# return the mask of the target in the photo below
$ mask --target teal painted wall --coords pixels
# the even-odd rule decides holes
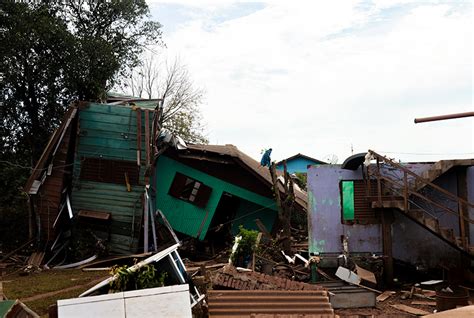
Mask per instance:
[[[177,231],[200,239],[204,239],[222,194],[226,192],[248,201],[262,207],[271,207],[254,216],[261,218],[265,225],[270,229],[273,223],[268,221],[272,217],[267,217],[268,212],[276,209],[274,200],[254,193],[214,177],[208,175],[200,171],[187,166],[163,155],[157,160],[156,175],[156,207],[164,213],[173,228]],[[192,204],[168,195],[168,192],[177,171],[199,181],[212,188],[212,192],[205,208],[200,208]]]
[[[271,203],[270,207],[263,207],[247,200],[241,199],[235,218],[235,220],[232,225],[232,234],[235,235],[239,232],[239,226],[242,225],[245,229],[259,230],[254,220],[258,217],[270,232],[277,216],[277,211],[272,209],[276,208],[276,202]]]
[[[144,191],[144,165],[140,170],[140,185],[132,186],[132,191],[128,193],[125,183],[121,184],[94,182],[86,180],[80,180],[81,158],[87,157],[129,161],[136,162],[137,152],[137,112],[128,106],[92,104],[86,108],[79,111],[79,134],[75,157],[73,181],[73,189],[71,197],[71,202],[74,213],[78,213],[82,209],[107,212],[111,213],[112,218],[111,227],[111,235],[109,247],[113,253],[123,253],[136,252],[138,248],[138,240],[140,221],[142,214],[142,208],[141,197]],[[145,157],[144,144],[144,113],[142,110],[142,141],[141,151],[142,164]],[[150,111],[150,121],[154,114]]]

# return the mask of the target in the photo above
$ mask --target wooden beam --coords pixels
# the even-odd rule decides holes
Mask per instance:
[[[393,210],[381,210],[382,218],[382,231],[383,247],[383,251],[384,259],[383,257],[384,267],[384,278],[386,286],[391,286],[393,283],[393,264],[392,243],[391,226],[393,222]]]
[[[141,112],[140,108],[137,108],[136,111],[137,129],[137,165],[140,166],[141,164]]]

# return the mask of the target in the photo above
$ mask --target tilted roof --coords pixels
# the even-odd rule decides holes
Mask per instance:
[[[308,156],[300,153],[297,154],[292,156],[288,158],[282,160],[278,162],[277,161],[277,165],[279,165],[283,163],[284,160],[288,161],[298,158],[308,159],[307,160],[315,162],[317,164],[327,164],[327,162],[322,161]]]
[[[187,150],[195,151],[232,157],[242,164],[248,170],[259,178],[265,183],[270,186],[273,186],[269,168],[260,165],[260,163],[240,150],[232,144],[220,145],[187,144]],[[295,188],[294,190],[295,194],[295,202],[306,211],[307,205],[307,195],[306,193]],[[280,191],[283,191],[283,185],[280,183]],[[278,176],[283,174],[281,172],[277,171]]]

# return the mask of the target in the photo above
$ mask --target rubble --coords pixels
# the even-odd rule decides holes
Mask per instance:
[[[229,288],[239,290],[322,290],[320,286],[311,284],[294,281],[292,280],[274,276],[257,272],[249,272],[241,273],[231,266],[227,266],[222,269],[214,273],[212,277],[212,282],[214,286],[222,288]]]

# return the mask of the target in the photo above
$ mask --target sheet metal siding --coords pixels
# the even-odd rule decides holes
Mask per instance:
[[[211,176],[200,171],[187,166],[163,155],[157,160],[156,191],[156,205],[165,215],[173,228],[177,231],[200,239],[204,239],[215,211],[223,192],[227,192],[244,199],[264,207],[272,205],[274,200],[259,195]],[[212,191],[208,202],[205,208],[200,208],[190,203],[180,200],[168,195],[168,191],[174,178],[176,172],[179,172],[197,180],[212,188]]]
[[[142,213],[141,197],[144,191],[144,185],[132,186],[132,192],[127,192],[124,178],[123,184],[106,183],[81,180],[80,177],[82,158],[87,157],[136,162],[137,154],[137,112],[128,107],[113,105],[91,104],[88,108],[82,109],[79,114],[79,133],[75,159],[73,191],[71,201],[74,213],[78,213],[82,209],[110,212],[112,217],[111,226],[112,231],[109,244],[112,251],[120,253],[135,252],[138,247],[138,238],[132,239],[132,235],[138,236],[139,230],[139,224]],[[144,112],[142,111],[142,143],[141,150],[142,166],[140,170],[140,184],[143,184],[145,170],[142,159],[146,158],[144,140]],[[124,233],[131,233],[125,236]]]
[[[291,315],[293,317],[334,317],[334,311],[331,305],[326,291],[267,290],[212,290],[208,292],[209,313],[209,317],[288,317]]]

